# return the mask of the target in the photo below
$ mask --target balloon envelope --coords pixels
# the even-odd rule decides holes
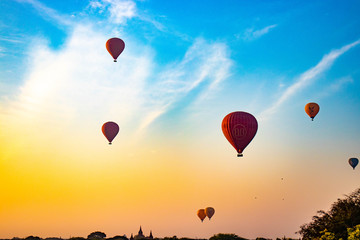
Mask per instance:
[[[354,170],[357,165],[358,165],[359,161],[357,158],[350,158],[348,161],[351,167],[353,167]]]
[[[110,145],[111,143],[118,133],[119,131],[119,125],[114,122],[109,121],[109,122],[104,123],[102,127],[102,131],[104,135],[107,139],[109,142]]]
[[[318,114],[319,110],[320,109],[318,104],[316,103],[311,102],[311,103],[306,104],[305,107],[305,111],[313,121],[314,117]]]
[[[222,131],[226,138],[235,149],[238,153],[239,158],[242,154],[242,153],[246,147],[252,140],[256,134],[258,128],[258,124],[256,118],[252,115],[250,113],[237,111],[238,112],[233,112],[226,115],[222,122]]]
[[[200,219],[202,221],[205,219],[206,215],[205,210],[204,209],[200,209],[197,211],[197,215]]]
[[[209,219],[210,220],[212,216],[213,216],[215,212],[214,208],[210,207],[206,207],[208,208],[205,208],[205,213],[206,215]]]
[[[125,44],[123,40],[119,38],[110,38],[106,43],[106,48],[107,50],[113,58],[114,60],[115,63],[116,61],[116,60],[120,54],[121,54],[125,47]]]

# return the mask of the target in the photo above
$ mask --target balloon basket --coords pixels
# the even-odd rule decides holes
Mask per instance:
[[[238,153],[237,156],[238,157],[243,157],[243,154],[242,153]]]
[[[114,58],[114,62],[117,62],[116,58],[115,60]]]
[[[109,141],[109,145],[112,145],[111,141],[110,143]]]

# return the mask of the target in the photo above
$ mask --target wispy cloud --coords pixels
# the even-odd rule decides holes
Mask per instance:
[[[335,80],[334,82],[323,89],[319,94],[318,98],[322,98],[327,97],[341,90],[345,85],[350,84],[354,82],[353,78],[350,76],[346,76]]]
[[[276,25],[278,24],[273,24],[257,30],[253,28],[247,28],[243,34],[237,34],[236,36],[237,38],[249,41],[257,39],[266,34],[272,29],[278,26]]]
[[[232,65],[226,45],[222,43],[207,43],[204,39],[200,38],[195,40],[194,44],[189,48],[180,62],[176,62],[166,66],[164,71],[160,72],[156,78],[159,79],[156,83],[152,83],[152,87],[150,88],[151,96],[148,100],[153,103],[153,108],[144,119],[139,130],[146,128],[154,120],[164,114],[176,104],[181,101],[189,101],[186,96],[193,91],[198,91],[198,96],[190,101],[195,101],[206,98],[212,91],[216,91],[220,83],[228,78],[230,74],[230,69]]]
[[[0,41],[2,41],[12,43],[24,43],[25,41],[18,38],[14,38],[4,37],[0,36]]]
[[[127,19],[131,19],[132,18],[137,17],[137,11],[136,4],[134,1],[128,0],[99,0],[97,1],[92,1],[88,4],[90,8],[99,10],[99,13],[103,13],[106,9],[108,11],[110,15],[109,20],[114,23],[117,24],[121,24],[125,23]]]
[[[42,16],[44,19],[49,20],[53,22],[58,25],[64,26],[68,26],[73,24],[72,20],[68,17],[70,16],[63,15],[59,13],[55,10],[46,6],[39,1],[35,0],[14,0],[21,3],[25,3],[29,4],[35,9],[36,9],[40,16]]]
[[[202,38],[196,39],[184,54],[183,59],[158,67],[149,47],[136,45],[136,50],[129,45],[122,54],[118,64],[113,64],[107,52],[97,46],[103,46],[108,36],[106,32],[96,31],[89,25],[75,22],[64,22],[63,15],[45,6],[37,0],[16,0],[33,5],[45,18],[51,17],[59,23],[73,24],[67,38],[62,48],[55,51],[49,49],[45,40],[33,44],[31,52],[31,66],[18,95],[13,101],[7,101],[8,108],[2,109],[1,114],[9,117],[13,116],[17,119],[38,119],[40,123],[45,119],[60,120],[64,124],[71,122],[75,119],[87,117],[98,123],[107,120],[112,120],[131,125],[136,135],[146,130],[149,125],[165,114],[179,103],[185,101],[187,105],[194,101],[206,98],[212,91],[216,91],[221,83],[230,75],[230,68],[232,64],[226,44],[218,42],[211,43]],[[115,24],[123,24],[129,19],[137,17],[143,21],[151,22],[159,31],[168,31],[161,24],[142,16],[138,16],[135,2],[128,0],[99,0],[90,2],[87,10],[92,9],[109,15],[107,20]],[[59,72],[55,76],[52,72]]]
[[[217,88],[218,84],[228,76],[231,62],[228,56],[226,44],[220,43],[209,43],[203,39],[198,39],[186,52],[182,60],[163,66],[157,66],[151,50],[147,47],[138,45],[133,50],[130,44],[118,59],[118,63],[113,63],[110,56],[105,49],[97,47],[103,45],[107,38],[106,34],[95,30],[88,26],[80,25],[75,27],[61,50],[54,51],[48,48],[45,41],[33,44],[30,59],[29,70],[25,77],[23,85],[20,89],[19,94],[12,100],[3,100],[5,106],[0,112],[2,118],[11,121],[26,121],[40,125],[51,122],[60,126],[82,129],[82,120],[96,128],[98,124],[110,120],[116,121],[130,129],[132,133],[140,133],[146,130],[148,126],[161,116],[167,113],[176,104],[182,101],[190,103],[195,100],[192,96],[187,99],[188,94],[195,90],[200,94],[205,94]],[[90,40],[87,36],[92,36]]]
[[[137,18],[144,22],[150,23],[152,25],[157,29],[161,31],[167,31],[167,28],[163,24],[143,12],[140,13],[136,5],[135,1],[129,0],[94,0],[89,2],[88,8],[93,10],[97,10],[101,14],[108,14],[109,21],[115,24],[125,24],[128,19]]]
[[[261,118],[265,118],[270,116],[270,115],[274,114],[279,107],[281,105],[291,97],[307,86],[314,82],[318,77],[332,66],[335,60],[348,51],[352,48],[360,44],[360,38],[359,40],[344,46],[339,49],[332,50],[331,52],[323,56],[321,60],[317,65],[313,67],[301,74],[297,80],[283,92],[279,98],[268,108],[260,114]]]

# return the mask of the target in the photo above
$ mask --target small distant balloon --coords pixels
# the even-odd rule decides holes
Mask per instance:
[[[119,131],[119,125],[114,122],[109,121],[109,122],[104,123],[102,127],[102,131],[104,135],[107,139],[108,140],[110,145],[111,145],[114,138],[115,138]]]
[[[213,216],[215,212],[214,208],[210,207],[206,207],[208,208],[205,208],[205,213],[206,215],[209,219],[210,220],[212,216]]]
[[[358,165],[359,161],[357,158],[350,158],[348,161],[350,165],[354,170],[357,165]]]
[[[204,220],[206,216],[205,209],[199,209],[197,212],[197,216],[199,217],[202,222],[204,221],[202,220]]]
[[[311,102],[311,103],[306,104],[305,107],[305,111],[309,116],[312,120],[313,122],[313,120],[318,113],[320,108],[318,104],[316,103]]]
[[[119,38],[110,38],[106,43],[106,48],[107,50],[113,58],[115,63],[116,61],[117,63],[117,59],[120,54],[121,54],[125,47],[125,44],[123,40]]]
[[[235,149],[238,153],[238,157],[243,156],[242,152],[252,140],[256,134],[258,127],[257,121],[255,117],[249,113],[245,112],[238,111],[236,112],[232,112],[225,116],[222,122],[222,129],[223,133],[226,138]]]

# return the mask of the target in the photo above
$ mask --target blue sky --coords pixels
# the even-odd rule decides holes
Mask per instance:
[[[119,122],[124,150],[117,153],[124,157],[136,156],[137,149],[145,156],[161,152],[177,153],[178,159],[170,166],[164,156],[156,159],[148,168],[158,172],[161,165],[182,169],[179,174],[184,177],[190,170],[202,169],[201,164],[208,164],[206,175],[220,170],[221,183],[247,191],[244,182],[252,186],[251,193],[270,197],[279,192],[288,192],[290,200],[283,209],[294,211],[290,221],[282,219],[274,220],[271,210],[275,200],[247,206],[250,210],[245,217],[261,216],[261,210],[268,209],[269,218],[257,223],[260,229],[250,223],[248,232],[234,227],[245,223],[240,221],[227,225],[225,219],[211,230],[202,228],[197,237],[209,237],[214,233],[232,231],[244,237],[293,235],[300,225],[310,220],[317,210],[328,208],[334,200],[358,187],[354,172],[347,164],[348,157],[360,157],[359,143],[360,125],[360,32],[359,1],[205,1],[176,1],[92,0],[88,1],[2,0],[0,6],[0,141],[11,149],[18,149],[21,144],[29,144],[35,149],[41,149],[43,140],[59,141],[54,159],[61,158],[65,146],[70,148],[69,152],[80,152],[76,156],[79,165],[89,159],[88,146],[83,145],[74,150],[65,139],[70,133],[74,134],[70,142],[83,142],[102,141],[103,135],[88,130],[97,129],[104,121],[113,120]],[[222,118],[231,111],[248,111],[258,119],[259,129],[254,141],[246,148],[244,160],[232,159],[237,154],[226,141],[220,129]],[[115,65],[105,48],[106,39],[120,36],[125,42],[125,49]],[[305,113],[304,106],[309,102],[318,102],[321,110],[313,123]],[[287,185],[271,191],[267,183],[280,176],[290,180]],[[4,148],[1,157],[15,160],[17,154]],[[26,127],[26,139],[17,144],[16,136],[21,137],[23,133],[18,129],[19,125]],[[215,184],[214,194],[224,189],[214,179],[204,185]],[[162,228],[159,220],[158,233],[164,237],[172,233]],[[214,197],[219,209],[230,205]],[[269,220],[283,228],[267,228]],[[146,157],[140,158],[134,164],[146,164]],[[196,237],[185,230],[178,235]],[[15,235],[11,231],[2,233],[5,238]],[[28,136],[41,137],[38,144]],[[45,128],[50,135],[37,135]],[[28,162],[37,162],[32,154]],[[313,203],[304,195],[313,195]],[[103,149],[95,154],[101,155],[107,150]],[[236,182],[227,183],[226,177]],[[239,205],[238,212],[246,211]],[[242,201],[238,195],[233,199]]]

